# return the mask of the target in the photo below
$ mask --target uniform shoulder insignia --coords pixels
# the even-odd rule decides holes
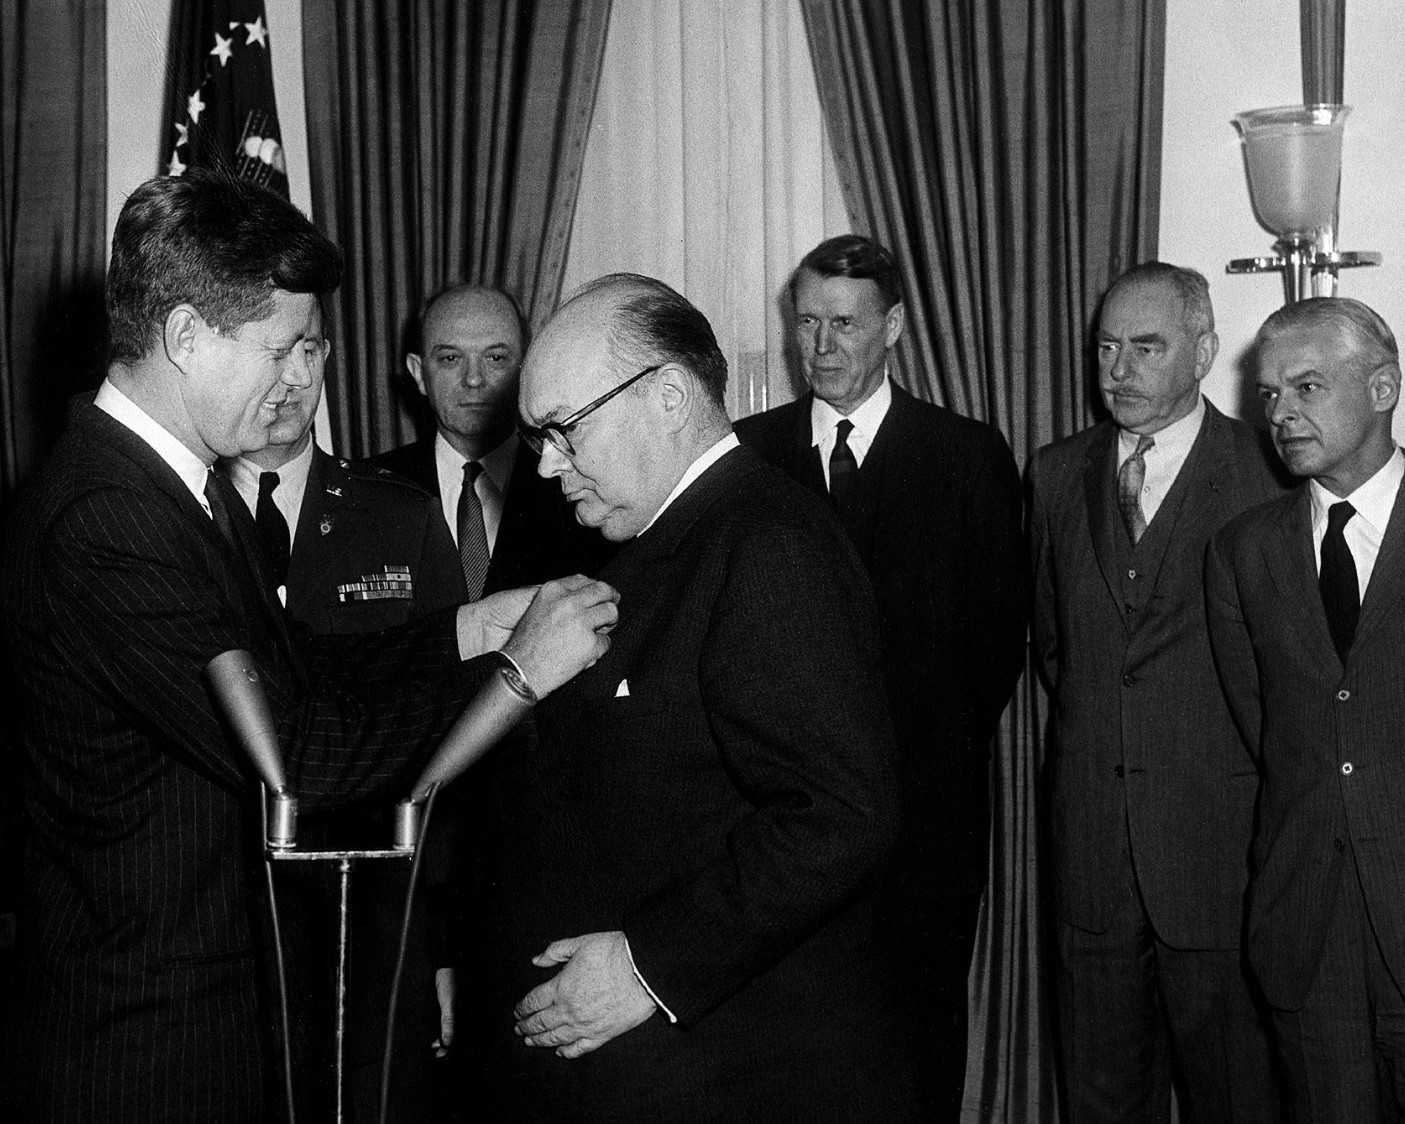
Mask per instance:
[[[389,469],[364,461],[351,461],[347,470],[349,474],[361,480],[377,484],[391,485],[401,489],[407,490],[419,495],[432,496],[430,492],[415,482]]]

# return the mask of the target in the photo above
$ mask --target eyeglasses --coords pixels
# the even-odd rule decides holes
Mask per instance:
[[[568,433],[583,419],[642,378],[661,369],[665,365],[661,363],[648,367],[621,383],[560,422],[549,422],[541,426],[519,425],[518,432],[520,437],[535,454],[542,454],[547,443],[565,456],[574,456],[575,452]]]

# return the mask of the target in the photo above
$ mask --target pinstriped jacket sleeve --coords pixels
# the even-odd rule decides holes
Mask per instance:
[[[51,641],[70,670],[155,741],[212,777],[242,788],[249,775],[242,762],[233,760],[201,679],[203,666],[221,651],[241,647],[253,653],[262,671],[294,788],[310,808],[336,796],[350,799],[380,787],[411,763],[430,729],[460,707],[469,684],[486,669],[459,665],[452,611],[360,643],[340,641],[336,658],[312,658],[307,664],[320,670],[308,681],[242,589],[219,540],[178,518],[168,495],[115,486],[78,495],[52,522],[42,544],[43,617],[52,623]]]

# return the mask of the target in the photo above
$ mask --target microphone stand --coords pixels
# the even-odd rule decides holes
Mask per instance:
[[[206,678],[220,708],[263,781],[262,818],[265,841],[265,864],[279,985],[288,1124],[295,1124],[286,970],[272,870],[274,862],[336,862],[339,876],[335,1049],[336,1123],[344,1121],[344,1051],[351,866],[358,861],[413,860],[387,1016],[387,1036],[381,1080],[380,1119],[386,1121],[395,1014],[422,847],[436,792],[468,769],[520,721],[536,702],[536,695],[512,666],[498,667],[464,709],[431,758],[409,796],[397,804],[393,846],[382,849],[297,850],[296,842],[297,801],[287,786],[274,722],[253,656],[242,650],[229,650],[215,657],[205,668]]]

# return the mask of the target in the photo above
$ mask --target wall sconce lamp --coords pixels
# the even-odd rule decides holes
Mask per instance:
[[[1233,118],[1242,138],[1252,205],[1258,221],[1275,237],[1275,256],[1237,259],[1228,262],[1228,273],[1282,272],[1286,304],[1315,296],[1336,296],[1339,269],[1381,264],[1381,254],[1370,251],[1338,251],[1336,237],[1344,123],[1351,107],[1337,104],[1316,104],[1251,110]]]

